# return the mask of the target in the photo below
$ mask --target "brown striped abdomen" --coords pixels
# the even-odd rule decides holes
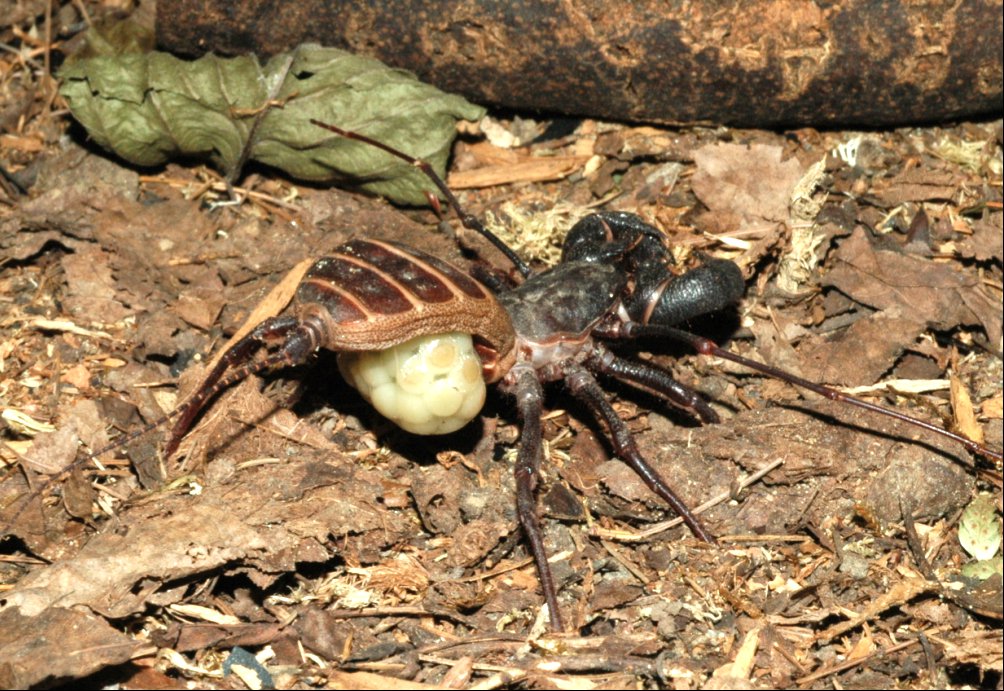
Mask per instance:
[[[510,352],[514,342],[513,329],[508,315],[488,289],[453,266],[425,252],[390,242],[359,239],[341,245],[330,255],[318,260],[306,273],[296,294],[301,319],[309,313],[320,317],[326,328],[325,348],[341,351],[382,350],[420,335],[457,331],[469,333],[502,356]]]

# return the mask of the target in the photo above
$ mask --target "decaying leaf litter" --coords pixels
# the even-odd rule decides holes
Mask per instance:
[[[750,680],[760,687],[993,685],[1000,677],[1000,579],[951,589],[939,585],[971,559],[958,541],[957,519],[979,488],[998,494],[955,448],[717,363],[640,345],[716,402],[726,422],[701,429],[647,395],[620,388],[616,405],[638,434],[642,450],[690,501],[739,494],[702,514],[723,547],[700,546],[679,528],[650,535],[648,528],[668,517],[562,396],[552,396],[544,499],[550,552],[567,558],[553,565],[581,637],[539,638],[537,581],[516,529],[508,450],[518,435],[507,400],[491,398],[482,423],[444,439],[418,439],[392,429],[341,384],[327,356],[313,370],[236,386],[209,411],[176,460],[160,461],[154,437],[131,444],[128,461],[113,459],[62,484],[56,506],[24,513],[16,542],[5,542],[2,658],[8,686],[102,671],[130,686],[215,682],[235,647],[258,653],[279,686],[325,683],[388,687],[397,676],[432,685],[702,686]],[[926,416],[952,418],[946,371],[955,372],[991,445],[1001,441],[1001,246],[1000,123],[871,133],[799,131],[788,136],[757,131],[635,128],[585,121],[565,135],[506,150],[470,133],[455,149],[450,179],[472,211],[500,216],[550,216],[565,224],[594,205],[637,211],[665,228],[683,252],[705,251],[737,259],[752,279],[736,322],[703,325],[716,338],[740,327],[731,347],[825,381],[864,388],[892,378],[903,395],[883,395]],[[18,104],[32,115],[4,132],[4,169],[37,172],[27,197],[5,188],[2,216],[4,462],[25,461],[34,480],[70,461],[81,439],[88,449],[160,415],[199,380],[199,363],[212,355],[289,268],[356,235],[396,239],[466,262],[429,212],[398,210],[378,200],[297,182],[265,169],[253,169],[236,183],[248,200],[229,206],[223,177],[209,168],[179,163],[140,172],[74,138],[58,139],[69,121],[43,106]],[[26,490],[24,474],[9,468],[0,487],[2,507]],[[779,461],[765,478],[737,493],[740,477]],[[519,134],[526,124],[501,122],[502,131]],[[563,161],[543,175],[539,159]],[[26,69],[6,55],[5,73]],[[32,104],[53,97],[40,86]]]

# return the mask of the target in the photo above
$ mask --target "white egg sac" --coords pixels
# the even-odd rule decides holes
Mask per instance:
[[[386,350],[371,352],[344,352],[339,354],[338,361],[343,377],[383,415],[407,431],[418,434],[444,434],[460,429],[478,414],[485,400],[486,388],[482,375],[482,366],[469,334],[460,333],[420,336]]]

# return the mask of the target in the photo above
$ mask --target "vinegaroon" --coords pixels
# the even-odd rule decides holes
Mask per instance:
[[[607,428],[613,449],[683,520],[696,537],[711,543],[714,538],[640,452],[631,432],[610,403],[594,376],[599,374],[642,386],[707,423],[718,422],[717,413],[694,391],[674,380],[668,371],[653,363],[619,357],[605,344],[619,340],[652,336],[671,339],[822,395],[915,425],[955,440],[973,452],[1001,461],[1001,453],[937,426],[736,355],[676,326],[690,319],[731,307],[743,297],[745,286],[739,267],[728,260],[705,258],[698,267],[676,274],[662,233],[631,213],[607,212],[586,216],[569,231],[558,266],[537,274],[476,218],[466,214],[446,184],[422,161],[365,136],[315,121],[316,125],[380,149],[423,170],[468,228],[481,234],[507,256],[524,279],[518,286],[492,289],[445,262],[422,251],[394,243],[362,239],[352,240],[313,264],[299,283],[293,307],[284,314],[266,319],[226,350],[191,397],[166,417],[93,454],[97,456],[175,418],[163,454],[170,457],[208,402],[224,389],[256,372],[305,363],[321,348],[340,352],[342,373],[383,413],[413,431],[424,433],[456,430],[479,413],[484,383],[495,383],[514,399],[522,430],[515,463],[517,514],[536,565],[553,630],[563,629],[554,580],[547,559],[536,503],[536,490],[543,453],[543,384],[558,381]],[[393,372],[376,356],[357,354],[395,350],[386,360],[403,360],[419,352],[429,365],[412,362]],[[272,343],[271,352],[255,360],[256,352]],[[453,340],[440,340],[443,334],[460,334]]]

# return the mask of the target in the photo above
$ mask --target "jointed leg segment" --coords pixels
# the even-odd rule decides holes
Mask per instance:
[[[554,581],[547,559],[537,507],[535,491],[538,482],[540,465],[543,455],[542,429],[543,391],[537,375],[532,369],[523,369],[517,374],[514,393],[522,430],[517,456],[515,471],[518,518],[525,534],[538,569],[539,578],[548,608],[552,630],[559,631],[563,629]]]
[[[670,402],[679,407],[691,411],[706,425],[720,422],[719,416],[699,394],[675,380],[668,371],[652,363],[628,360],[618,357],[602,346],[598,346],[596,350],[586,362],[587,366],[594,371],[610,375],[618,379],[642,385],[666,397]]]
[[[595,415],[606,423],[616,455],[626,462],[644,481],[659,496],[679,515],[696,537],[706,542],[715,543],[715,539],[701,524],[696,517],[641,454],[633,437],[626,424],[615,411],[596,380],[589,372],[579,365],[568,362],[566,366],[567,377],[565,383],[571,393],[590,408]]]
[[[168,436],[164,451],[165,458],[173,454],[203,408],[219,392],[251,374],[279,367],[293,366],[304,363],[320,346],[321,334],[318,328],[293,316],[271,318],[261,323],[224,353],[193,395],[179,409],[178,419]],[[256,362],[249,364],[249,360],[258,349],[270,341],[283,339],[282,344],[277,351]],[[229,371],[231,376],[223,377]]]

